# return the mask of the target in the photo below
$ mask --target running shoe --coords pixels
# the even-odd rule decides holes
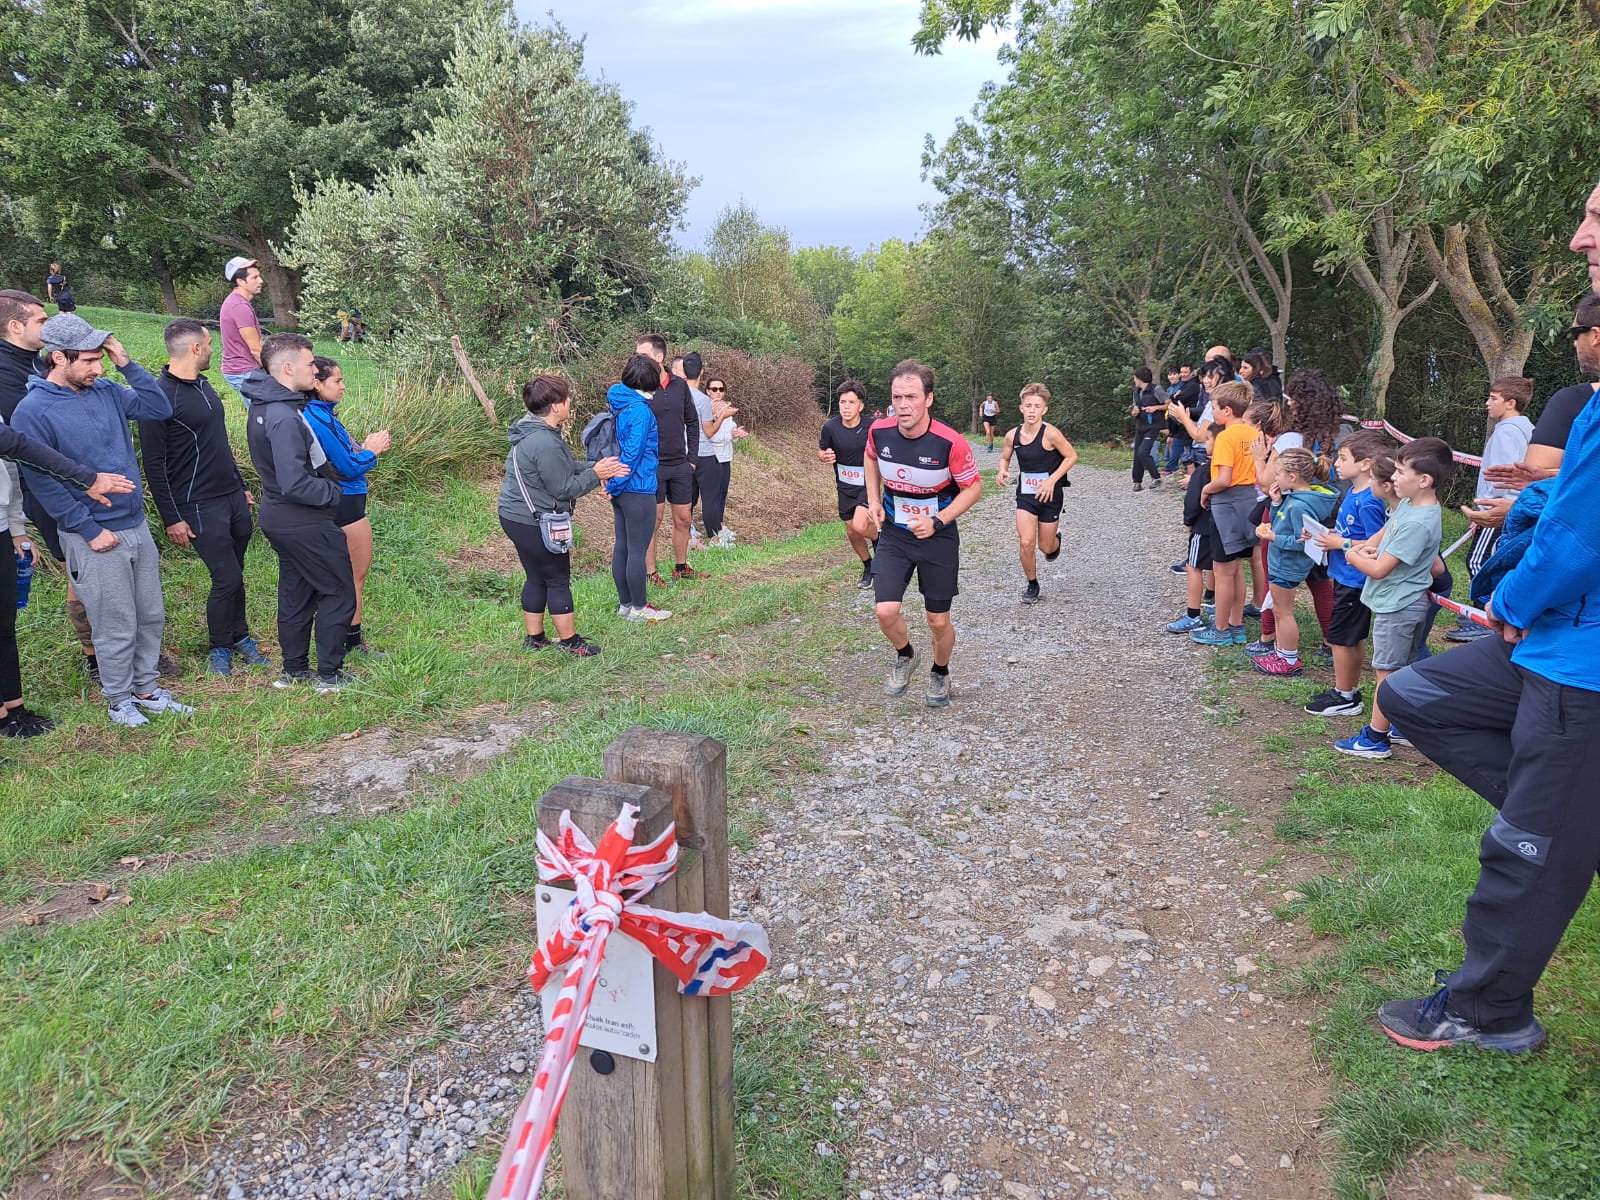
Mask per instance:
[[[1035,580],[1028,582],[1022,593],[1021,602],[1025,604],[1034,604],[1039,602],[1041,596],[1038,582]]]
[[[1328,689],[1314,696],[1303,708],[1306,713],[1319,716],[1358,715],[1363,711],[1363,699],[1359,690],[1351,697],[1347,697],[1335,689]]]
[[[1232,644],[1243,646],[1247,645],[1249,641],[1248,635],[1242,625],[1233,628],[1232,633]]]
[[[631,606],[623,604],[618,606],[615,615],[625,619],[629,619],[634,610]]]
[[[1208,619],[1214,619],[1215,613],[1215,604],[1212,602],[1204,602],[1202,606],[1202,615]]]
[[[671,574],[672,580],[687,580],[705,578],[709,577],[709,573],[701,571],[687,565],[682,568],[674,567]]]
[[[232,676],[232,651],[227,648],[212,648],[209,652],[207,674],[223,676]]]
[[[1298,657],[1292,662],[1275,651],[1268,655],[1251,658],[1252,664],[1257,671],[1263,674],[1280,677],[1298,677],[1303,675],[1303,668]]]
[[[1259,620],[1261,616],[1261,609],[1252,603],[1246,603],[1243,607],[1243,616],[1248,619]]]
[[[857,585],[858,589],[863,590],[867,590],[873,588],[873,566],[870,559],[862,562],[862,573]]]
[[[732,529],[724,527],[712,542],[713,547],[724,549],[731,549],[735,547],[737,535]]]
[[[601,652],[601,646],[588,642],[580,636],[575,636],[572,642],[562,641],[557,644],[558,648],[574,657],[591,657],[598,656]]]
[[[647,582],[654,585],[663,587],[667,586],[667,580],[662,577],[658,571],[651,571],[647,577]]]
[[[1246,647],[1246,654],[1253,658],[1276,654],[1275,640],[1264,639],[1248,643]]]
[[[1414,748],[1413,743],[1400,731],[1398,727],[1391,724],[1389,732],[1389,741],[1391,745],[1409,748]]]
[[[1158,490],[1162,485],[1162,480],[1158,477],[1152,477],[1150,485],[1152,490]]]
[[[261,653],[254,638],[248,635],[234,644],[234,653],[248,666],[255,666],[266,665],[269,661],[266,656]]]
[[[149,696],[140,696],[136,694],[131,698],[133,703],[146,712],[185,714],[193,713],[195,708],[179,701],[166,688],[156,687]]]
[[[671,619],[672,611],[661,609],[651,604],[647,604],[642,607],[630,610],[627,619],[640,622],[655,623]]]
[[[917,654],[914,648],[910,657],[897,654],[884,688],[886,694],[893,696],[900,696],[905,694],[909,687],[917,658]]]
[[[929,685],[925,698],[926,705],[930,707],[945,707],[950,704],[951,692],[950,680],[948,673],[940,674],[930,673]]]
[[[1227,646],[1233,644],[1233,631],[1228,629],[1221,629],[1214,627],[1205,627],[1191,632],[1190,636],[1193,641],[1199,644],[1214,646]]]
[[[1139,493],[1144,490],[1143,485],[1135,482],[1132,489],[1134,493]]]
[[[1043,556],[1047,562],[1053,562],[1058,559],[1062,551],[1062,545],[1058,538],[1056,547],[1053,551],[1045,552]]]
[[[1170,568],[1173,574],[1181,575],[1185,575],[1189,565],[1185,562],[1183,563],[1173,564]]]
[[[351,645],[347,645],[346,652],[347,656],[354,655],[366,660],[377,661],[387,658],[387,653],[372,648],[368,643],[361,641]]]
[[[108,707],[108,715],[113,722],[132,728],[148,724],[149,720],[130,697]]]
[[[533,651],[538,651],[548,647],[552,644],[546,635],[537,635],[525,634],[521,644],[523,649]]]
[[[41,714],[32,712],[20,704],[0,719],[0,736],[18,739],[27,739],[43,735],[55,727],[53,720]]]
[[[1358,734],[1335,742],[1333,747],[1338,751],[1355,757],[1378,760],[1388,759],[1392,754],[1388,737],[1376,734],[1369,725],[1365,725]]]
[[[331,694],[340,692],[355,684],[355,678],[341,669],[330,673],[318,673],[314,682],[315,691],[319,694]]]
[[[1326,643],[1322,643],[1313,653],[1311,657],[1312,665],[1318,667],[1332,667],[1334,660],[1332,648]]]
[[[312,675],[310,671],[284,671],[273,683],[273,688],[281,690],[288,689],[310,682]]]
[[[1379,1028],[1396,1043],[1410,1049],[1427,1052],[1462,1045],[1474,1045],[1482,1049],[1517,1054],[1535,1051],[1545,1044],[1548,1034],[1534,1017],[1522,1028],[1499,1033],[1486,1033],[1463,1017],[1449,1010],[1448,972],[1436,969],[1434,978],[1439,989],[1429,997],[1388,1001],[1380,1006],[1378,1016]]]
[[[1166,631],[1173,634],[1181,634],[1192,633],[1206,627],[1206,622],[1202,616],[1191,617],[1184,615],[1169,623],[1165,627]]]

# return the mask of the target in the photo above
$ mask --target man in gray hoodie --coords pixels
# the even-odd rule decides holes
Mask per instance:
[[[46,376],[31,378],[13,419],[17,430],[61,452],[70,451],[99,470],[122,475],[137,484],[131,492],[115,496],[105,510],[93,513],[80,495],[57,478],[23,465],[27,486],[57,525],[69,573],[94,629],[102,688],[112,721],[132,727],[148,723],[148,713],[192,713],[157,682],[165,615],[157,550],[146,523],[143,490],[129,426],[134,419],[164,420],[172,416],[171,404],[148,371],[133,361],[110,331],[98,330],[76,314],[59,314],[44,322],[42,337],[50,368]],[[125,387],[103,377],[106,354],[128,382]]]
[[[302,411],[316,382],[313,345],[305,336],[285,333],[269,336],[262,344],[262,367],[246,375],[239,389],[250,406],[247,428],[247,446],[263,487],[258,505],[259,528],[279,557],[278,629],[284,672],[273,686],[283,688],[313,681],[308,658],[314,630],[317,653],[316,691],[336,693],[351,682],[343,669],[348,631],[355,614],[356,593],[347,540],[334,518],[342,486]]]

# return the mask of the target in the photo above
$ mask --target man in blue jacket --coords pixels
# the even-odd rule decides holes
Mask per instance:
[[[50,366],[47,376],[31,378],[13,419],[17,430],[61,452],[69,451],[101,470],[123,475],[137,485],[101,511],[92,511],[81,496],[57,478],[23,465],[28,487],[57,524],[68,570],[94,629],[102,688],[112,721],[131,727],[148,723],[148,713],[192,713],[157,682],[165,615],[157,550],[146,523],[143,491],[128,421],[169,419],[173,408],[148,371],[131,360],[117,338],[73,314],[58,314],[45,322],[41,334]],[[103,378],[106,353],[127,381],[127,387]]]
[[[1379,704],[1421,751],[1500,810],[1480,843],[1480,880],[1468,901],[1463,925],[1466,959],[1429,998],[1390,1001],[1379,1008],[1379,1024],[1394,1041],[1424,1051],[1467,1043],[1517,1054],[1543,1046],[1546,1032],[1533,1013],[1533,991],[1600,866],[1600,640],[1600,398],[1598,392],[1573,422],[1554,487],[1524,556],[1497,585],[1485,609],[1500,635],[1425,661],[1389,677],[1379,690]],[[1577,322],[1571,330],[1582,363],[1600,349],[1600,326]]]

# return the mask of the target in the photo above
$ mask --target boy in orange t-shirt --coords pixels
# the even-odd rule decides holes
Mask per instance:
[[[1256,501],[1256,471],[1251,446],[1259,432],[1243,416],[1254,398],[1250,386],[1236,381],[1220,385],[1210,394],[1215,422],[1224,428],[1216,435],[1211,464],[1211,480],[1202,490],[1201,503],[1211,511],[1215,533],[1213,541],[1213,565],[1216,606],[1214,626],[1192,632],[1191,636],[1198,643],[1217,646],[1248,643],[1243,624],[1244,586],[1242,559],[1248,556],[1257,540],[1249,514]]]

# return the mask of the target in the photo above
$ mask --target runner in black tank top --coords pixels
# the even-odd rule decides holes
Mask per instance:
[[[1061,551],[1059,526],[1063,489],[1071,484],[1066,477],[1077,460],[1076,451],[1058,428],[1043,421],[1050,395],[1044,384],[1028,384],[1021,393],[1021,409],[1025,423],[1005,434],[997,483],[1002,488],[1009,486],[1013,454],[1017,464],[1016,525],[1020,561],[1026,581],[1022,602],[1032,604],[1041,599],[1036,570],[1036,551],[1042,550],[1047,561],[1054,561]]]
[[[826,422],[819,438],[818,459],[834,469],[840,520],[845,522],[849,543],[862,563],[862,574],[857,587],[864,590],[872,587],[872,549],[877,543],[877,533],[869,515],[865,479],[865,450],[870,427],[863,417],[866,394],[865,386],[855,379],[846,379],[836,390],[839,413]]]

